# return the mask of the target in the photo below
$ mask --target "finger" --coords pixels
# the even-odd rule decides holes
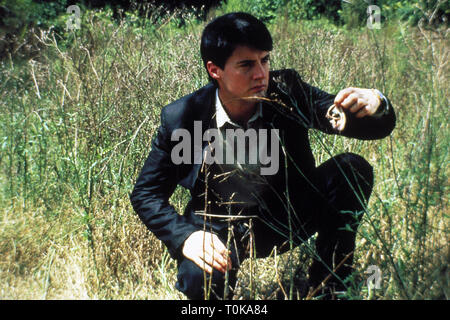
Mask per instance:
[[[341,107],[347,109],[354,105],[353,104],[357,103],[358,99],[358,95],[355,93],[351,93],[351,94],[347,96],[341,104]]]
[[[222,266],[225,268],[227,263],[227,257],[223,255],[222,254],[221,252],[216,249],[211,245],[206,248],[205,249],[202,255],[202,259],[205,259],[208,263],[212,264],[212,261],[215,260]]]
[[[208,245],[207,248],[205,248],[199,252],[189,252],[189,254],[188,258],[191,260],[198,266],[203,270],[204,270],[210,274],[212,273],[212,268],[214,267],[219,270],[223,272],[224,269],[218,262],[214,263],[213,254],[214,256],[214,251],[211,246]],[[216,256],[220,256],[220,255],[216,253]]]
[[[205,271],[210,274],[212,273],[212,268],[208,262],[208,259],[205,257],[208,256],[204,253],[199,255],[194,253],[192,253],[192,255],[187,256],[188,259],[192,261],[201,269]]]
[[[369,106],[367,104],[366,106],[360,109],[358,113],[356,113],[356,118],[361,118],[366,116],[370,114],[369,110]]]
[[[218,237],[217,235],[210,233],[206,233],[204,234],[202,250],[200,255],[202,260],[206,261],[210,266],[212,266],[220,271],[224,272],[232,264],[228,262],[230,252],[223,243]]]
[[[213,239],[213,248],[218,252],[226,259],[228,258],[229,254],[231,254],[231,251],[229,251],[220,239],[216,236]]]
[[[226,264],[227,263],[223,263],[223,262],[216,259],[215,258],[212,262],[212,266],[217,270],[223,273],[225,273],[227,269]]]
[[[225,273],[226,269],[226,261],[222,258],[224,257],[220,256],[216,251],[215,255],[213,252],[213,255],[207,254],[205,254],[202,258],[208,265],[213,267],[215,269],[223,273]]]
[[[354,113],[360,110],[365,109],[370,112],[370,105],[368,100],[363,98],[358,98],[357,102],[357,106],[353,109],[355,110],[350,109],[351,112]]]
[[[225,270],[231,270],[232,268],[232,262],[230,257],[225,258],[221,257],[219,258],[214,260],[214,262],[216,262],[220,265],[220,269],[219,270],[216,266],[215,268],[224,273],[227,271]],[[213,257],[216,258],[216,257],[217,256]]]
[[[219,254],[221,255],[219,256],[215,257],[219,263],[220,263],[224,270],[231,269],[231,259],[229,255],[230,252],[226,250],[225,249],[225,254],[221,254],[220,253],[216,251],[217,252],[214,252]]]
[[[211,264],[212,264],[214,268],[218,269],[220,271],[225,272],[225,271],[227,267],[227,261],[219,252],[215,251],[214,251],[212,256],[210,258]]]
[[[199,257],[199,258],[193,260],[194,263],[200,268],[205,271],[209,274],[212,274],[212,267],[205,261]]]
[[[225,256],[220,256],[220,258],[217,258],[217,262],[220,264],[223,269],[223,271],[227,270],[231,270],[232,266],[232,262],[230,257],[229,256],[223,257]]]
[[[353,105],[349,107],[349,111],[352,113],[354,113],[361,109],[362,108],[366,105],[363,101],[362,99],[357,99],[357,100]]]
[[[354,88],[349,87],[351,88],[346,88],[340,91],[336,96],[334,102],[336,105],[341,106],[341,104],[344,100],[345,99],[354,91]]]

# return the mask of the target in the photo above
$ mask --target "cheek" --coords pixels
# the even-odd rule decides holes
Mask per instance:
[[[249,85],[251,77],[247,74],[236,74],[233,80],[230,84],[233,89],[233,91],[238,92],[242,92],[246,90]]]

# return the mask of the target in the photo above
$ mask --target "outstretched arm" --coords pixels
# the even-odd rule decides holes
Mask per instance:
[[[381,94],[378,90],[357,88],[347,88],[342,90],[336,95],[328,93],[303,81],[298,73],[294,69],[290,69],[276,75],[275,76],[273,85],[279,88],[281,92],[282,99],[286,105],[295,107],[298,117],[300,123],[309,128],[314,128],[329,134],[338,134],[348,137],[366,140],[371,140],[384,138],[390,134],[394,128],[396,120],[395,113],[388,99]],[[345,127],[335,126],[326,114],[330,115],[329,109],[334,105],[345,115],[346,120]]]
[[[356,88],[352,87],[341,90],[337,95],[333,95],[308,84],[302,81],[297,73],[297,82],[301,87],[295,91],[303,94],[307,108],[304,112],[309,115],[312,127],[331,134],[339,134],[344,136],[366,140],[380,139],[389,135],[395,127],[396,118],[395,113],[389,101],[382,93],[375,89]],[[334,126],[328,117],[330,108],[334,105],[338,108],[346,119],[344,127]]]

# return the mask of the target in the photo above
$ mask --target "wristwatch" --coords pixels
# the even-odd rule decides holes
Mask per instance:
[[[372,116],[375,117],[381,117],[389,113],[390,107],[389,103],[387,99],[380,91],[376,89],[372,89],[372,90],[378,97],[380,101],[380,104],[377,110]]]

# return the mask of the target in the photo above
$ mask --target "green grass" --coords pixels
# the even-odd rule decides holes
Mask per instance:
[[[160,28],[114,24],[91,13],[83,22],[81,30],[62,39],[47,33],[38,35],[42,48],[40,55],[29,61],[3,60],[0,75],[0,299],[58,299],[62,298],[135,299],[184,299],[175,289],[176,265],[160,242],[149,233],[133,211],[128,196],[149,151],[151,138],[159,124],[159,112],[164,105],[206,84],[207,78],[199,56],[199,40],[203,25],[189,23],[182,29],[177,29],[169,22]],[[363,155],[374,167],[376,176],[374,192],[358,234],[355,261],[357,271],[347,296],[356,299],[449,299],[448,198],[449,102],[448,73],[449,44],[445,30],[430,30],[408,27],[399,23],[385,24],[381,30],[346,30],[319,23],[292,23],[279,18],[270,26],[275,42],[271,68],[296,68],[307,82],[333,93],[348,86],[376,87],[387,94],[397,112],[397,126],[391,137],[378,141],[359,141],[311,132],[311,140],[318,164],[339,152],[350,151]],[[272,299],[281,286],[286,290],[291,267],[297,260],[309,263],[306,245],[289,253],[243,263],[236,298]],[[365,269],[376,264],[382,272],[381,289],[367,289]],[[188,199],[186,191],[179,188],[170,200],[180,213]]]

